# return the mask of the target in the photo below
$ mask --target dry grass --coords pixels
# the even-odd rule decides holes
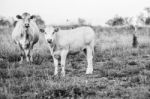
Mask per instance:
[[[91,75],[85,75],[86,65],[86,61],[85,56],[81,53],[75,56],[71,55],[68,56],[66,68],[66,77],[53,76],[54,66],[47,46],[43,38],[42,33],[39,43],[35,46],[34,51],[34,61],[31,65],[27,63],[22,64],[18,64],[19,56],[19,49],[12,41],[10,36],[12,29],[0,30],[0,99],[101,99],[113,99],[111,98],[120,99],[150,99],[150,86],[149,88],[150,80],[150,48],[148,36],[147,37],[148,33],[142,32],[146,30],[140,30],[139,32],[143,33],[138,35],[139,44],[139,48],[135,49],[131,47],[132,42],[132,35],[133,31],[125,29],[111,29],[107,28],[97,27],[95,30],[97,34],[96,50],[94,60],[94,73]]]

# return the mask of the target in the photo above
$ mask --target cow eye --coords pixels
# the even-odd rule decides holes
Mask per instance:
[[[54,34],[56,32],[51,33]]]
[[[44,32],[41,32],[45,34],[46,34],[45,30]]]
[[[40,29],[40,32],[46,34],[44,29]]]

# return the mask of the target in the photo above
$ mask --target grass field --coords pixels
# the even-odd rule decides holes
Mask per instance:
[[[34,60],[33,64],[29,64],[25,62],[21,65],[17,62],[21,59],[19,58],[20,51],[18,47],[12,42],[11,37],[11,33],[12,29],[1,29],[0,32],[0,99],[149,99],[150,97],[150,43],[149,34],[147,29],[140,29],[137,34],[138,38],[139,46],[138,48],[132,48],[132,37],[133,31],[126,29],[113,29],[109,28],[95,27],[97,37],[96,42],[96,49],[94,59],[94,73],[91,75],[85,75],[86,65],[86,59],[83,53],[75,55],[68,55],[66,67],[66,77],[53,76],[54,70],[53,61],[51,57],[47,46],[41,33],[40,37],[40,41],[35,45],[34,52]]]

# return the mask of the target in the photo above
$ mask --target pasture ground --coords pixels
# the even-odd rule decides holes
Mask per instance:
[[[85,75],[86,65],[86,59],[83,53],[78,54],[74,55],[68,55],[66,69],[66,77],[53,76],[54,68],[51,56],[42,35],[39,43],[35,45],[34,52],[34,60],[33,64],[29,64],[25,62],[22,65],[18,64],[19,56],[19,50],[17,46],[12,42],[11,37],[11,33],[12,29],[1,29],[0,32],[0,99],[149,99],[150,97],[150,45],[147,30],[144,29],[139,31],[138,37],[139,43],[139,48],[131,48],[132,40],[132,34],[133,32],[127,29],[116,30],[114,29],[96,28],[97,38],[96,49],[94,59],[94,73],[91,75]]]

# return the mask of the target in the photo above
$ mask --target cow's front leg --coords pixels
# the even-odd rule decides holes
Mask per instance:
[[[86,74],[92,74],[93,72],[93,64],[92,60],[93,60],[92,50],[90,46],[88,46],[87,49],[87,62],[88,66],[87,67]]]
[[[26,49],[24,50],[25,54],[26,60],[28,62],[30,62],[30,49]]]
[[[29,51],[30,56],[29,59],[30,62],[33,62],[33,44],[29,44],[31,45]]]
[[[30,62],[33,62],[33,51],[32,54],[30,50],[30,52]]]
[[[68,50],[62,50],[61,53],[61,65],[62,71],[61,72],[62,76],[65,76],[65,65],[66,59],[68,52]]]
[[[20,58],[19,64],[22,64],[23,60],[25,56],[25,55],[24,51],[21,49],[21,55],[20,53],[21,60]]]
[[[23,60],[24,60],[25,54],[24,50],[21,45],[20,43],[19,46],[21,50],[20,56],[21,58],[19,62],[19,64],[22,64]]]
[[[55,69],[54,67],[54,75],[57,75],[58,73],[58,60],[53,54],[52,58],[53,56],[54,65]]]

